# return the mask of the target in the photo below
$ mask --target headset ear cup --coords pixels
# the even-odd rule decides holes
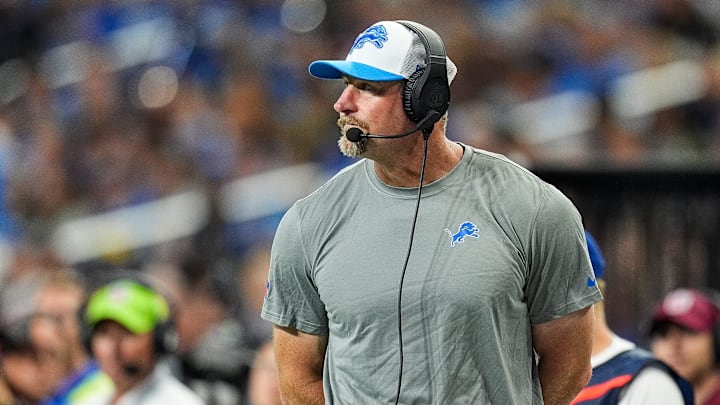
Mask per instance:
[[[437,33],[421,24],[399,20],[398,22],[416,34],[423,44],[426,55],[425,60],[426,66],[413,72],[406,81],[403,93],[403,106],[407,116],[414,122],[423,124],[423,131],[432,129],[433,125],[443,116],[449,107],[450,99],[450,91],[447,73],[447,57],[444,43]]]
[[[2,326],[2,331],[0,331],[0,342],[7,347],[18,348],[26,346],[30,343],[30,318],[25,318]]]
[[[158,324],[153,332],[154,336],[155,352],[160,355],[173,354],[178,350],[178,337],[171,320],[166,321]]]
[[[79,322],[80,328],[80,336],[82,344],[85,350],[88,355],[93,356],[92,349],[92,330],[86,321],[85,311],[88,303],[84,303],[78,310],[77,314],[77,318]]]
[[[82,336],[82,340],[83,346],[86,352],[89,356],[94,357],[94,355],[92,351],[92,333],[88,331],[88,328],[84,328],[83,331]]]
[[[419,80],[424,73],[424,69],[419,69],[412,74],[406,81],[403,91],[403,105],[406,115],[414,122],[419,122],[426,115],[427,111],[419,111],[420,106],[414,104],[421,104],[419,103],[415,103],[415,99],[420,101],[420,93],[422,89],[417,88]]]

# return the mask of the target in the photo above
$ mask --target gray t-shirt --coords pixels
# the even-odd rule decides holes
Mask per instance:
[[[542,404],[541,393],[532,346],[531,325],[556,319],[600,300],[585,246],[581,217],[571,202],[555,188],[503,156],[465,146],[463,160],[443,178],[424,187],[413,242],[402,291],[403,378],[400,404]],[[400,363],[397,314],[400,279],[408,248],[417,189],[388,187],[377,178],[371,160],[362,160],[338,173],[327,183],[289,209],[280,224],[273,244],[268,289],[261,317],[271,322],[312,334],[329,334],[324,373],[324,386],[327,404],[394,403]]]

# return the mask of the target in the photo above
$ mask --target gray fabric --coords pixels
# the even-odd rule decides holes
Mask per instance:
[[[537,404],[542,403],[531,341],[531,324],[550,321],[600,300],[598,287],[587,287],[592,272],[586,251],[580,215],[567,198],[554,188],[504,157],[466,147],[463,159],[450,174],[424,188],[412,251],[402,291],[402,321],[404,368],[401,404],[448,404]],[[398,329],[396,312],[400,275],[406,255],[417,189],[394,189],[381,183],[374,173],[372,161],[364,160],[343,171],[311,195],[293,205],[281,222],[273,246],[268,295],[261,316],[270,322],[314,334],[329,334],[324,380],[327,404],[388,403],[394,402],[399,366]],[[477,226],[477,237],[470,235],[454,240],[462,223],[469,221]]]

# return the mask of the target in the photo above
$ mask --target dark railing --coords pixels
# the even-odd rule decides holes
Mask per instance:
[[[677,287],[720,288],[720,166],[702,165],[696,167],[628,168],[605,167],[590,169],[573,169],[553,167],[537,167],[532,170],[540,177],[559,188],[574,202],[582,214],[586,228],[593,234],[602,248],[607,264],[605,275],[607,283],[606,310],[609,324],[621,335],[643,344],[647,342],[647,327],[654,307],[664,294]]]

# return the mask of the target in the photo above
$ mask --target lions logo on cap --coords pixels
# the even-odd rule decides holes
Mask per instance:
[[[388,36],[386,28],[382,25],[375,25],[370,27],[358,36],[353,44],[350,52],[352,53],[352,50],[362,48],[365,43],[369,43],[373,44],[377,48],[383,48],[383,43],[388,41]]]

